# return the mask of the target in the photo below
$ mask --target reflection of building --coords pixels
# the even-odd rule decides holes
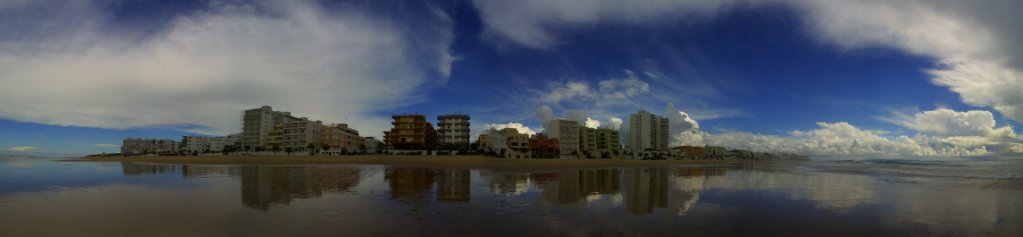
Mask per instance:
[[[480,172],[480,176],[489,182],[489,187],[492,192],[505,195],[515,195],[523,193],[528,190],[528,184],[530,180],[530,174],[520,173],[494,173],[485,170]]]
[[[470,198],[470,170],[440,170],[437,179],[437,202],[467,202]]]
[[[417,201],[421,201],[424,195],[432,191],[435,180],[436,174],[433,170],[422,168],[391,168],[386,170],[384,180],[389,183],[392,198],[397,199],[403,199]]]
[[[178,149],[178,142],[170,139],[157,139],[135,138],[127,138],[122,141],[121,153],[130,155],[153,154],[177,153]]]
[[[179,169],[177,165],[163,165],[141,164],[130,162],[121,162],[122,169],[123,175],[134,175],[157,174],[162,174],[177,173]]]
[[[470,124],[470,118],[468,115],[460,114],[449,114],[447,115],[441,115],[437,117],[438,121],[438,125],[437,129],[439,140],[439,145],[445,149],[464,150],[469,148]]]
[[[390,149],[433,149],[437,142],[437,134],[432,125],[426,119],[425,115],[415,114],[408,115],[398,115],[392,116],[393,122],[392,121],[393,128],[389,131],[385,131],[385,144]]]
[[[627,210],[634,214],[649,214],[655,207],[662,208],[667,207],[667,196],[668,178],[666,170],[662,168],[628,168],[625,172],[625,182],[627,185],[627,191],[625,196],[627,205]]]
[[[194,165],[182,165],[182,176],[187,178],[204,177],[229,176],[241,176],[241,166],[216,166]]]
[[[258,209],[268,209],[271,204],[282,204],[287,205],[292,199],[318,197],[327,192],[338,192],[345,191],[355,186],[361,181],[360,170],[356,168],[330,167],[317,167],[283,166],[278,167],[262,166],[242,166],[242,201],[245,206]]]
[[[668,149],[669,129],[669,123],[667,118],[658,116],[646,111],[640,111],[630,116],[629,123],[629,142],[628,149],[635,152],[643,151],[648,149],[659,150],[663,150]]]
[[[573,203],[583,199],[590,195],[607,195],[619,193],[621,189],[621,171],[618,169],[599,169],[597,170],[581,170],[563,171],[556,173],[546,174],[536,174],[534,178],[543,190],[541,196],[549,202],[562,204]]]
[[[579,182],[580,182],[583,194],[587,195],[594,194],[612,194],[619,193],[621,188],[621,170],[617,169],[600,169],[598,170],[583,170],[579,171]]]

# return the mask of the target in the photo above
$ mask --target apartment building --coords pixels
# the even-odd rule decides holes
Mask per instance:
[[[316,149],[320,149],[323,143],[323,136],[324,126],[321,121],[312,121],[305,117],[301,117],[296,120],[290,121],[285,123],[283,129],[283,142],[281,148],[284,149],[289,149],[293,151],[307,150],[310,144]]]
[[[637,152],[644,151],[649,149],[656,150],[664,150],[668,149],[669,132],[669,123],[667,118],[655,115],[646,111],[640,111],[630,116],[629,123],[629,138],[628,149]]]
[[[366,148],[366,143],[364,138],[360,136],[358,131],[350,127],[344,123],[339,123],[337,124],[331,124],[324,127],[323,136],[323,143],[332,150],[338,150],[343,149],[349,151],[354,151],[359,150],[362,148]]]
[[[582,153],[581,158],[594,159],[602,159],[609,158],[614,155],[621,153],[621,145],[618,131],[608,128],[595,128],[581,127],[579,132],[580,150]]]
[[[563,159],[574,159],[579,158],[580,152],[579,148],[580,146],[579,133],[581,127],[577,121],[562,119],[558,119],[547,122],[549,123],[544,128],[549,130],[549,136],[559,140],[560,158]]]
[[[290,112],[275,111],[269,106],[262,106],[262,107],[243,111],[243,118],[242,139],[239,145],[243,147],[247,147],[251,148],[258,147],[270,148],[273,140],[270,136],[277,126],[290,122],[295,118],[291,116]]]
[[[393,128],[389,131],[385,131],[385,143],[388,149],[434,149],[438,142],[438,135],[431,123],[427,122],[425,115],[417,114],[408,114],[404,115],[396,115],[392,116],[392,122]]]
[[[449,114],[437,116],[437,128],[439,147],[443,149],[461,150],[465,150],[469,148],[470,130],[470,116],[463,114]]]

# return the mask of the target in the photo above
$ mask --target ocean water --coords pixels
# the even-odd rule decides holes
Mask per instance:
[[[829,159],[801,162],[762,162],[634,168],[497,170],[483,169],[441,169],[368,165],[274,166],[203,165],[166,165],[120,162],[93,163],[57,162],[52,159],[2,157],[0,165],[0,236],[179,236],[183,235],[254,236],[537,236],[965,236],[1023,236],[1023,159]]]

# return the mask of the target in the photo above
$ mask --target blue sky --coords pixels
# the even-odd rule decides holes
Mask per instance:
[[[123,137],[179,138],[190,134],[222,135],[240,130],[240,110],[266,105],[327,122],[349,122],[365,136],[381,136],[391,114],[411,113],[436,114],[455,112],[470,113],[476,133],[488,127],[514,127],[527,133],[542,132],[543,114],[591,121],[590,126],[618,126],[627,115],[643,108],[672,118],[674,145],[725,145],[737,148],[822,155],[1017,155],[1023,152],[1023,137],[1015,133],[1023,119],[1023,64],[1020,58],[1021,21],[1011,9],[1022,7],[1015,1],[996,1],[980,6],[954,1],[723,1],[719,2],[625,1],[93,1],[41,1],[0,3],[0,120],[0,148],[8,152],[44,152],[83,153],[116,152]]]

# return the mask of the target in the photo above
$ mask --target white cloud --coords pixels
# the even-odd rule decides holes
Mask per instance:
[[[32,146],[17,146],[9,148],[11,151],[22,152],[27,152],[32,151],[36,149],[36,147]]]
[[[896,124],[922,132],[940,136],[978,136],[1001,135],[1014,135],[1012,128],[1007,126],[995,129],[996,121],[992,113],[988,111],[978,110],[973,110],[964,112],[960,112],[949,109],[942,108],[934,110],[921,112],[912,116],[904,115],[897,115],[902,118],[894,121]]]
[[[98,7],[83,1],[75,1],[70,7],[43,8],[45,13],[30,15],[25,8],[41,8],[31,4],[0,8],[0,15],[33,16],[15,21],[0,21],[0,29],[43,28],[16,36],[0,33],[0,71],[5,72],[0,82],[0,117],[47,124],[111,128],[199,126],[182,128],[193,132],[220,134],[238,132],[241,123],[238,115],[241,110],[268,104],[295,114],[328,121],[350,120],[353,126],[369,136],[388,127],[387,118],[373,115],[374,111],[400,106],[416,101],[416,89],[430,81],[432,76],[450,74],[451,56],[447,54],[451,41],[449,20],[442,13],[434,19],[424,18],[418,20],[438,22],[437,37],[421,37],[407,34],[402,25],[391,21],[380,21],[353,11],[326,13],[314,3],[305,1],[264,2],[255,4],[215,3],[209,10],[177,17],[161,30],[143,38],[104,31],[98,26],[107,23]]]
[[[104,148],[119,148],[120,146],[121,145],[113,144],[102,143],[100,144],[96,144],[92,145],[95,147]]]
[[[909,155],[932,156],[965,156],[988,155],[992,154],[986,146],[968,147],[945,143],[938,139],[922,135],[911,137],[904,135],[889,138],[882,135],[886,132],[880,131],[863,130],[845,122],[830,123],[818,122],[819,128],[805,131],[793,131],[787,136],[765,135],[742,132],[729,131],[717,134],[705,134],[704,138],[705,144],[758,151],[783,152],[812,155]]]
[[[669,129],[670,139],[669,143],[673,146],[678,145],[694,145],[699,143],[702,139],[697,138],[700,133],[700,127],[698,122],[692,118],[687,113],[677,110],[672,102],[667,105],[665,115],[669,121]]]
[[[589,82],[581,81],[559,82],[548,83],[549,90],[540,93],[541,102],[555,104],[564,101],[575,100],[579,101],[594,102],[598,106],[620,103],[635,97],[650,92],[650,85],[636,77],[633,72],[625,69],[626,77],[622,78],[611,78],[597,82],[595,90]]]
[[[587,117],[584,123],[582,124],[586,127],[591,128],[596,128],[600,127],[601,123],[600,121]]]
[[[519,133],[533,135],[539,132],[532,129],[520,123],[510,122],[512,123],[498,124],[484,124],[485,129],[491,129],[501,130],[507,128],[511,128],[515,129]]]
[[[615,117],[611,117],[608,122],[607,125],[608,128],[615,130],[621,130],[622,124],[623,124],[623,120],[620,118]]]

